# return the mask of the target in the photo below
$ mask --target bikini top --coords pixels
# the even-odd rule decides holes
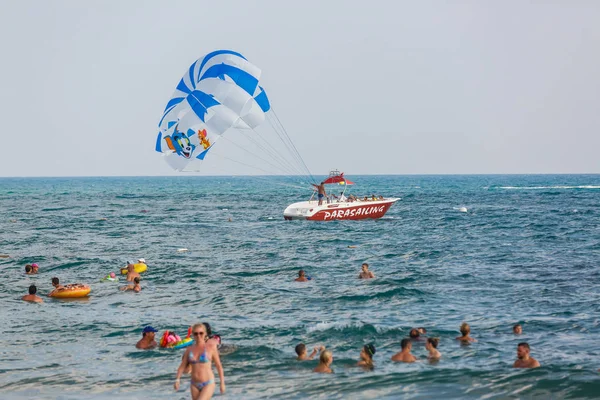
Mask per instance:
[[[190,350],[189,354],[188,359],[189,364],[206,363],[210,361],[207,357],[206,353],[206,349],[205,347],[203,352],[196,361],[192,351]]]

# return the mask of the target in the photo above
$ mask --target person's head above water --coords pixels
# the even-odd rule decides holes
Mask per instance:
[[[517,324],[513,326],[513,333],[518,335],[522,333],[522,326],[519,324]]]
[[[299,269],[298,276],[300,277],[304,277],[305,275],[305,271],[301,269],[300,271]]]
[[[468,323],[464,322],[463,322],[460,327],[460,331],[463,336],[467,336],[470,332],[470,327]]]
[[[412,339],[416,339],[419,338],[420,334],[419,330],[415,328],[413,328],[412,330],[411,328],[409,335]]]
[[[367,263],[363,263],[361,267],[361,268],[363,272],[367,272],[368,268],[369,268],[369,264]]]
[[[151,333],[155,333],[158,332],[154,327],[150,326],[146,326],[143,330],[143,333],[142,331],[144,338],[147,334]]]
[[[530,348],[529,344],[525,342],[522,342],[517,345],[517,356],[520,360],[521,359],[529,357],[530,352]]]
[[[412,343],[410,339],[406,338],[401,340],[401,349],[408,349],[410,350],[412,346]]]
[[[302,343],[300,343],[295,347],[295,351],[298,356],[299,356],[303,355],[306,351],[306,345]]]
[[[325,350],[321,352],[320,357],[320,361],[322,364],[329,365],[333,360],[332,352],[328,350]]]
[[[110,272],[109,276],[113,279],[117,277],[116,276],[115,272]]]
[[[37,291],[37,289],[36,285],[32,285],[34,284],[30,285],[29,290],[29,294],[31,295],[35,295]]]
[[[59,285],[59,278],[55,277],[53,277],[51,281],[52,281],[52,285],[57,286],[55,285]]]
[[[420,334],[424,335],[424,333],[425,335],[427,331],[426,328],[422,327],[418,327],[420,328],[417,328]]]
[[[433,348],[437,349],[439,342],[439,338],[428,338],[427,340],[427,344],[431,345]]]
[[[137,284],[141,283],[140,282],[140,278],[139,277],[135,277],[134,279],[134,283]]]
[[[146,262],[144,258],[140,258],[136,261],[138,261],[138,263],[142,263],[145,264]]]
[[[25,266],[25,272],[28,273],[32,272],[32,266],[28,264],[28,265]]]
[[[373,357],[376,352],[374,345],[370,344],[366,344],[365,346],[364,344],[363,351],[364,355],[366,356],[368,360],[372,361]]]

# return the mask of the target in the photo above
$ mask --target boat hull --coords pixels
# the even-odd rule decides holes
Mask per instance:
[[[322,221],[339,220],[377,219],[383,217],[392,205],[400,199],[392,198],[383,200],[369,201],[323,203],[320,207],[317,201],[310,201],[295,203],[287,207],[284,213],[285,220],[293,220],[297,219]]]

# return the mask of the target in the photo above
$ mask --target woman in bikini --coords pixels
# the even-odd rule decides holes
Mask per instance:
[[[174,386],[175,390],[179,390],[180,378],[189,365],[191,368],[191,398],[194,400],[206,400],[211,398],[215,390],[215,380],[211,365],[213,361],[218,371],[220,382],[220,390],[222,394],[225,393],[225,383],[223,369],[220,360],[218,351],[215,345],[206,342],[207,336],[206,328],[201,322],[192,326],[192,333],[195,343],[186,349],[181,363],[177,371],[177,376]]]

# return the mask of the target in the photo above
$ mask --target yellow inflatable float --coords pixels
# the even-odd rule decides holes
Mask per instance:
[[[144,263],[137,263],[135,264],[134,265],[133,263],[135,272],[140,273],[142,273],[146,271],[147,269],[147,265]],[[127,267],[121,269],[121,274],[126,275],[127,273]]]
[[[57,298],[79,298],[88,296],[91,291],[90,285],[80,284],[68,284],[58,289],[53,290],[49,295],[50,297]]]

